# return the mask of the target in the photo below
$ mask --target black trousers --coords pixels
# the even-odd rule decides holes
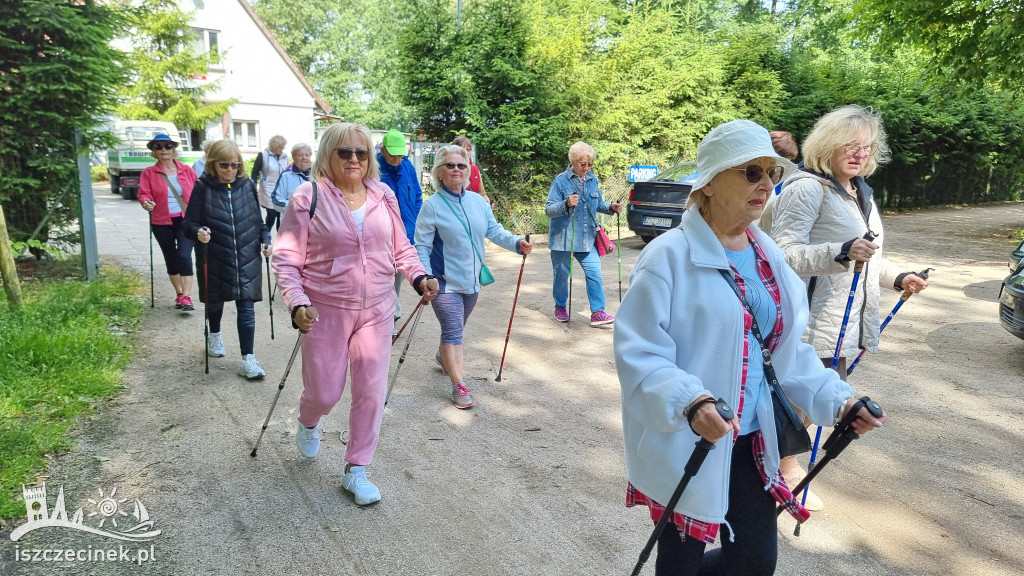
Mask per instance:
[[[728,535],[728,527],[723,524],[719,535],[722,547],[705,552],[706,544],[689,536],[683,540],[675,524],[668,524],[658,540],[655,575],[660,576],[769,576],[774,574],[777,560],[777,539],[776,502],[769,491],[765,491],[752,451],[752,433],[739,437],[733,449],[730,474],[729,507],[725,518],[735,533]]]
[[[264,208],[266,215],[265,223],[268,229],[275,229],[279,231],[281,215],[277,210],[269,208]]]
[[[184,235],[182,215],[171,219],[171,225],[151,225],[151,230],[159,246],[164,258],[168,275],[193,276],[192,252],[194,243]]]

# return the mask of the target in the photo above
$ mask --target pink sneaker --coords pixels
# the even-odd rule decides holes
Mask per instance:
[[[189,295],[182,295],[180,299],[180,308],[184,311],[194,311],[195,309],[194,305]]]
[[[607,314],[605,311],[601,310],[593,313],[592,312],[590,324],[592,327],[610,324],[614,322],[614,316]]]
[[[179,310],[183,308],[182,300],[183,294],[178,294],[175,299],[175,309],[179,309]]]
[[[569,316],[567,312],[565,307],[560,306],[556,306],[554,312],[554,316],[557,321],[565,323],[569,322]]]

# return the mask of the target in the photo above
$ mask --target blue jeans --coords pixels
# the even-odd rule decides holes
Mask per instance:
[[[250,300],[235,300],[237,314],[236,321],[242,356],[253,353],[254,345],[255,321],[254,301]],[[206,307],[211,333],[220,333],[224,302],[206,302]]]
[[[597,250],[594,246],[589,253],[551,250],[550,253],[554,272],[553,293],[556,307],[565,307],[568,293],[568,282],[570,259],[571,253],[583,268],[586,279],[586,289],[592,313],[605,310],[605,299],[603,291],[603,282],[601,274],[601,261]]]

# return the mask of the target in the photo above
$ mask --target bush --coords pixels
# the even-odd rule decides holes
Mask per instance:
[[[90,168],[91,178],[93,182],[103,182],[109,180],[109,174],[106,166],[93,166]]]

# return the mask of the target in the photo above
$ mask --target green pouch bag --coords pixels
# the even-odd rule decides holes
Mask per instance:
[[[489,269],[485,264],[482,264],[479,276],[479,279],[481,286],[486,286],[495,282],[495,278]]]

